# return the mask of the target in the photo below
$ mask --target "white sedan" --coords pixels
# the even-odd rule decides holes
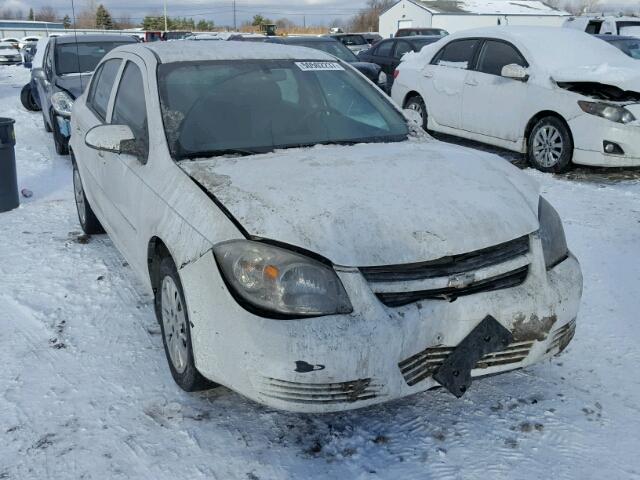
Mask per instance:
[[[153,294],[169,366],[175,381],[188,392],[220,383],[259,402],[282,409],[313,412],[347,410],[394,399],[442,385],[458,397],[465,392],[473,378],[524,367],[562,351],[573,337],[582,287],[580,264],[568,250],[560,218],[528,177],[498,157],[428,140],[415,124],[412,128],[398,109],[355,69],[325,53],[307,48],[240,42],[213,42],[205,48],[193,42],[155,43],[118,47],[104,58],[85,93],[74,103],[71,142],[76,202],[81,226],[88,235],[105,231]]]
[[[436,132],[454,135],[527,154],[531,165],[543,171],[562,172],[574,164],[615,167],[640,165],[640,72],[635,61],[608,44],[577,30],[542,27],[495,27],[457,33],[423,49],[421,53],[407,56],[397,70],[391,97],[400,105],[418,111],[423,119],[424,127]]]

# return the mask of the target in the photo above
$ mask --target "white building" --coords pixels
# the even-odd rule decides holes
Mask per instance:
[[[553,8],[541,1],[533,0],[401,0],[380,15],[379,33],[384,37],[388,38],[394,35],[399,28],[415,28],[426,27],[443,28],[450,33],[471,28],[501,25],[518,25],[561,26],[566,19],[570,17],[569,13]]]

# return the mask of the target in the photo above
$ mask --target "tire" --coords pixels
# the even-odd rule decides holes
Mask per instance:
[[[27,84],[22,88],[20,98],[21,98],[21,102],[24,108],[30,111],[39,111],[40,109],[32,95],[31,84]]]
[[[175,264],[170,256],[166,256],[160,262],[158,281],[155,295],[156,311],[161,328],[164,349],[171,373],[174,380],[184,391],[191,392],[208,389],[216,385],[202,376],[195,367],[191,338],[191,329],[182,286]]]
[[[77,210],[79,222],[84,233],[88,235],[91,235],[104,233],[104,229],[95,215],[86,197],[78,169],[74,160],[73,165],[73,180],[74,194]]]
[[[60,155],[69,155],[69,150],[68,141],[63,138],[59,130],[57,123],[55,119],[55,115],[51,111],[51,115],[53,127],[53,136],[55,147],[56,153]]]
[[[43,110],[43,121],[45,130],[47,133],[51,133],[52,131],[51,127],[49,125],[45,116],[45,112]]]
[[[566,123],[559,118],[554,116],[547,116],[537,121],[530,133],[527,142],[527,154],[529,163],[535,168],[543,172],[560,173],[568,171],[571,167],[574,147],[570,131]]]
[[[428,115],[427,111],[426,106],[421,96],[416,95],[410,98],[406,103],[405,108],[416,111],[420,115],[422,119],[422,127],[426,132],[428,124]]]

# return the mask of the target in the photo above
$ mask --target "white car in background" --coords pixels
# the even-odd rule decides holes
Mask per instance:
[[[590,34],[630,36],[640,38],[640,18],[628,16],[581,16],[577,17],[571,17],[564,22],[563,27],[577,29]]]
[[[635,60],[603,41],[576,30],[547,27],[513,27],[507,26],[465,31],[449,36],[415,54],[408,54],[396,71],[392,97],[400,106],[415,110],[422,116],[424,127],[437,132],[454,135],[527,154],[531,165],[543,171],[562,172],[574,164],[615,167],[640,166],[640,71]]]
[[[583,281],[578,262],[567,247],[561,220],[529,177],[499,157],[426,139],[416,124],[411,128],[394,103],[347,63],[316,49],[244,42],[213,42],[205,48],[195,42],[158,42],[119,47],[105,56],[85,93],[74,102],[71,142],[75,196],[81,226],[88,235],[105,230],[153,295],[172,378],[187,392],[220,383],[259,402],[281,409],[314,412],[346,410],[383,402],[442,385],[460,397],[474,378],[529,366],[562,351],[573,337]]]
[[[22,56],[19,50],[18,51],[12,43],[4,42],[0,42],[0,65],[5,65],[18,64],[22,62]]]

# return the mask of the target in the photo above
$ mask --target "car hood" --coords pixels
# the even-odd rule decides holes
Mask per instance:
[[[551,72],[551,76],[554,81],[558,83],[569,83],[588,82],[614,86],[619,88],[624,91],[640,92],[640,69],[635,66],[622,66],[604,64],[595,66],[570,67],[557,69]]]
[[[70,74],[58,77],[56,81],[56,86],[70,93],[74,98],[78,98],[83,92],[88,85],[92,77],[92,73],[85,73],[81,74]]]
[[[374,266],[424,261],[477,250],[505,242],[536,231],[539,194],[537,185],[515,167],[496,156],[434,141],[408,141],[400,143],[327,146],[279,151],[269,154],[230,158],[226,157],[180,162],[181,168],[204,188],[211,192],[251,235],[279,241],[312,251],[342,266]]]

